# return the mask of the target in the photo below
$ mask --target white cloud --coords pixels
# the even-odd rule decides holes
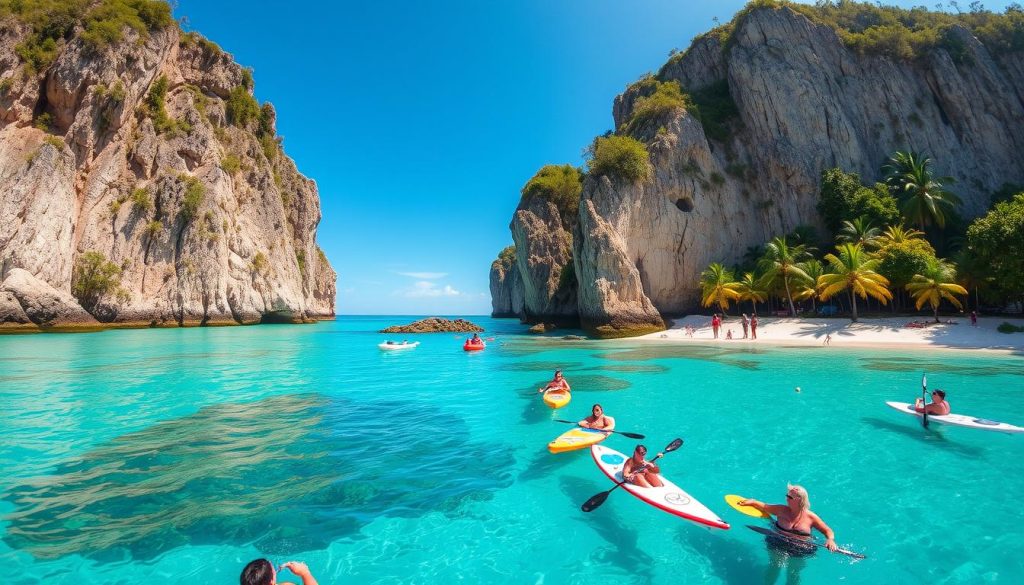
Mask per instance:
[[[448,273],[440,272],[396,272],[397,274],[420,280],[435,280],[443,278],[448,275]]]
[[[411,298],[436,297],[450,297],[463,295],[462,293],[449,285],[445,285],[440,288],[436,283],[424,280],[414,282],[413,289],[404,291],[404,296]]]

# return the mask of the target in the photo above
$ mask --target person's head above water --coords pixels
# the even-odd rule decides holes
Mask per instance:
[[[798,485],[787,485],[787,496],[786,494],[787,503],[791,506],[796,505],[799,510],[807,510],[810,508],[809,497],[806,489]]]
[[[262,558],[251,561],[245,567],[240,576],[240,585],[273,585],[276,581],[276,573],[271,562],[266,559]]]
[[[599,404],[594,404],[592,407],[592,415],[596,417],[599,417],[603,415],[603,407]]]
[[[944,390],[937,389],[932,392],[933,401],[945,400],[946,394]],[[938,398],[938,400],[935,399]]]

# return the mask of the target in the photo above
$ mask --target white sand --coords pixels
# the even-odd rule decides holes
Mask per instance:
[[[851,323],[848,318],[793,318],[759,317],[757,340],[743,339],[742,319],[737,316],[727,316],[720,331],[720,339],[714,340],[709,316],[693,315],[674,320],[674,326],[669,330],[634,338],[655,341],[734,344],[807,345],[825,346],[826,337],[831,334],[830,347],[948,348],[1024,351],[1024,333],[1003,334],[997,330],[998,325],[1006,321],[1018,326],[1024,325],[1024,319],[1011,319],[999,317],[980,317],[976,328],[971,325],[969,316],[951,319],[954,324],[947,323],[948,317],[941,317],[942,323],[935,325],[930,317],[863,318],[857,323]],[[933,323],[923,328],[909,328],[904,325],[912,321]],[[695,329],[692,338],[686,335],[685,328],[688,324]],[[726,339],[726,332],[732,329],[733,340]]]

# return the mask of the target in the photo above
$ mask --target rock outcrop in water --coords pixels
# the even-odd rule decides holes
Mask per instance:
[[[573,260],[578,283],[576,311],[584,328],[600,336],[633,335],[663,328],[662,315],[682,314],[699,306],[699,273],[712,261],[736,262],[748,248],[802,225],[822,226],[817,206],[822,171],[836,166],[876,181],[882,164],[893,151],[909,148],[927,152],[941,164],[941,174],[953,175],[968,218],[982,213],[988,207],[988,194],[1006,183],[1024,183],[1024,55],[1004,48],[989,50],[966,29],[955,25],[946,30],[945,42],[910,60],[855,50],[845,44],[836,29],[808,17],[815,8],[769,5],[746,10],[730,26],[728,37],[712,33],[699,38],[685,53],[670,60],[655,77],[633,85],[614,101],[613,116],[619,134],[629,134],[646,144],[652,171],[650,178],[636,181],[590,173],[585,180],[573,240]],[[658,82],[678,82],[702,111],[681,109],[631,125],[638,100],[652,93]],[[512,222],[517,251],[547,248],[548,231],[519,229]],[[530,298],[530,272],[519,263],[525,293]],[[534,288],[534,306],[544,306],[543,290]],[[515,279],[504,278],[506,289],[520,285]],[[499,298],[515,294],[499,287]]]
[[[408,324],[391,326],[380,331],[382,333],[426,333],[449,332],[484,332],[483,328],[469,321],[462,319],[456,319],[452,320],[435,317],[431,317]]]
[[[224,324],[306,320],[334,315],[336,275],[315,240],[321,209],[315,183],[300,174],[280,146],[273,107],[253,100],[251,74],[215,45],[193,33],[182,33],[166,11],[145,15],[146,29],[123,26],[116,38],[95,39],[83,5],[74,24],[35,13],[34,19],[52,18],[51,28],[30,27],[26,14],[42,10],[29,4],[0,18],[0,327],[33,329],[63,326]],[[62,25],[63,35],[51,32]]]

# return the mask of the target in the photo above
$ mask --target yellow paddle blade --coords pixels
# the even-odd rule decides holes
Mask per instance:
[[[738,511],[749,516],[760,518],[770,518],[769,514],[759,511],[758,509],[751,506],[744,506],[737,503],[747,498],[737,495],[731,494],[724,497],[725,501],[733,508]]]

